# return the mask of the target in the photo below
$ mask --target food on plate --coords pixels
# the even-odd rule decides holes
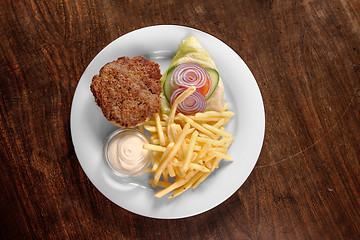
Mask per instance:
[[[171,192],[170,198],[177,196],[191,188],[195,188],[202,182],[218,167],[221,160],[233,161],[232,157],[228,154],[228,150],[234,138],[232,134],[226,131],[224,126],[235,114],[228,110],[228,104],[224,104],[224,86],[214,62],[209,54],[195,37],[187,37],[180,45],[167,71],[161,76],[159,65],[141,56],[132,58],[122,57],[103,66],[98,75],[94,76],[90,88],[98,105],[106,118],[114,124],[122,128],[133,128],[138,126],[139,130],[133,129],[126,131],[119,129],[114,137],[105,146],[105,157],[113,170],[133,176],[145,172],[153,173],[153,178],[149,181],[152,186],[164,188],[154,195],[159,198],[164,196]],[[150,134],[150,141],[138,131]],[[151,167],[148,166],[151,158]]]
[[[163,113],[168,114],[171,106],[173,103],[175,98],[181,94],[185,89],[191,86],[195,86],[196,90],[192,95],[178,106],[178,111],[187,114],[193,114],[197,112],[203,112],[206,110],[220,110],[224,104],[224,86],[218,72],[215,64],[208,52],[204,49],[200,43],[195,37],[191,36],[183,40],[171,63],[168,69],[161,78],[163,90],[161,108]]]
[[[93,77],[90,88],[97,104],[101,109],[105,117],[116,126],[124,128],[128,128],[135,127],[143,123],[157,112],[160,108],[160,96],[162,89],[160,80],[161,76],[159,65],[141,56],[137,56],[131,59],[128,57],[122,57],[103,66],[98,74]]]
[[[221,160],[233,161],[232,157],[228,154],[229,147],[234,139],[231,133],[225,131],[224,126],[235,114],[228,110],[228,104],[226,104],[218,111],[209,111],[201,112],[191,115],[185,115],[176,111],[179,104],[196,91],[196,87],[192,86],[181,93],[175,101],[170,110],[170,115],[156,113],[155,116],[145,123],[143,127],[150,132],[150,144],[144,144],[143,148],[152,151],[153,155],[151,167],[143,171],[153,173],[153,178],[149,180],[151,185],[164,188],[154,195],[159,198],[173,191],[169,198],[176,197],[192,187],[194,189],[204,180],[218,167]]]
[[[151,151],[144,149],[142,146],[149,143],[147,136],[135,129],[119,129],[112,134],[111,134],[105,146],[104,150],[105,158],[112,169],[117,173],[131,175],[135,174],[148,166],[151,158]]]

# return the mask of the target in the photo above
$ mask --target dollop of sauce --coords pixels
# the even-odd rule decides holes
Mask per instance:
[[[119,172],[128,174],[135,173],[142,169],[146,165],[149,163],[149,150],[144,149],[143,145],[149,141],[140,132],[134,131],[122,131],[114,137],[112,139],[109,143],[108,147],[107,152],[108,161],[115,170]]]

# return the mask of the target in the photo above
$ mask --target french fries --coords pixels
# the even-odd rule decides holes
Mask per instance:
[[[195,89],[189,88],[178,97],[172,107],[169,116],[158,113],[144,124],[143,128],[149,131],[151,144],[145,144],[143,148],[153,151],[153,156],[152,167],[144,171],[153,173],[153,179],[150,179],[150,184],[155,187],[162,187],[163,189],[154,195],[159,198],[171,192],[170,198],[176,197],[191,188],[194,189],[202,182],[218,167],[221,160],[233,161],[233,159],[228,153],[228,149],[234,139],[231,133],[225,131],[223,125],[233,117],[234,113],[228,110],[228,105],[227,103],[221,111],[208,111],[191,115],[186,115],[176,112],[178,104],[193,92]]]

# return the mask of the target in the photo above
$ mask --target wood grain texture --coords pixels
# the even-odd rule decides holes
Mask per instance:
[[[0,188],[0,239],[241,239],[360,239],[360,233],[360,0],[339,1],[307,0],[300,1],[282,0],[236,0],[214,1],[138,0],[118,1],[114,0],[68,1],[5,0],[0,2],[0,87]],[[70,137],[70,111],[72,98],[81,75],[94,56],[110,42],[129,31],[157,24],[174,24],[188,26],[210,33],[226,43],[240,55],[254,74],[262,93],[266,114],[266,132],[263,148],[255,169],[242,187],[221,205],[198,216],[176,220],[157,220],[135,215],[113,204],[93,186],[79,165]]]

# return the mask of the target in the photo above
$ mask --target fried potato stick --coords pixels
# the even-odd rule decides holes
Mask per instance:
[[[198,131],[194,131],[191,136],[187,151],[186,152],[186,153],[183,166],[181,169],[181,172],[184,173],[188,170],[190,162],[192,157],[195,144],[198,135]]]
[[[175,143],[173,147],[171,147],[171,149],[169,153],[166,157],[160,164],[160,165],[157,169],[154,176],[154,184],[156,185],[163,171],[169,163],[175,156],[176,154],[179,150],[181,146],[182,142],[187,134],[188,134],[188,130],[190,129],[190,124],[186,124],[183,130],[183,131],[179,137],[178,142]]]
[[[160,191],[155,194],[155,197],[159,197],[158,198],[162,197],[172,191],[182,186],[188,182],[197,172],[198,171],[191,171],[184,176],[186,177],[180,178],[180,179],[176,181],[168,187]]]
[[[155,116],[156,127],[158,134],[160,142],[161,147],[162,146],[165,146],[165,140],[164,133],[162,128],[161,121],[159,114],[160,113],[156,113]]]
[[[210,131],[221,136],[226,137],[230,137],[228,138],[232,137],[232,134],[223,130],[220,130],[220,129],[205,123],[201,125]]]
[[[152,170],[153,168],[153,171],[156,171],[158,168],[159,164],[163,161],[166,156],[168,156],[169,152],[171,151],[173,146],[174,146],[174,145],[173,141],[172,143],[169,143],[165,151],[161,157],[159,161],[154,162],[153,166]]]
[[[217,136],[199,124],[197,123],[193,120],[186,116],[181,113],[178,113],[179,116],[192,126],[202,132],[215,139],[216,137]]]
[[[143,145],[143,148],[148,150],[161,152],[165,152],[166,148],[166,147],[159,146],[154,144],[149,144],[147,143]]]
[[[175,100],[171,108],[171,109],[168,121],[167,130],[170,141],[173,141],[173,139],[171,136],[171,132],[170,125],[174,122],[175,112],[176,114],[178,104],[188,97],[197,90],[196,89],[194,86],[191,86],[178,96]]]
[[[203,174],[202,172],[199,172],[192,177],[190,181],[186,183],[183,187],[181,187],[174,191],[174,193],[170,196],[168,197],[171,198],[175,197],[181,194],[190,188]]]

